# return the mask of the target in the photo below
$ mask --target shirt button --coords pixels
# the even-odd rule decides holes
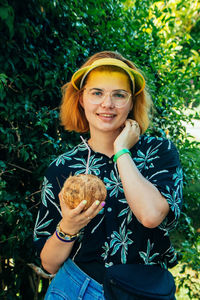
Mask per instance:
[[[114,162],[111,160],[109,160],[109,164],[112,164]]]

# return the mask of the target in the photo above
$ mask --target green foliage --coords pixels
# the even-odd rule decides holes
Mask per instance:
[[[61,96],[60,88],[65,82],[69,81],[73,73],[90,55],[103,50],[116,50],[135,62],[145,73],[156,109],[149,132],[161,136],[169,136],[179,148],[184,171],[185,185],[184,195],[185,202],[179,229],[184,241],[176,244],[182,261],[188,263],[196,270],[199,263],[199,238],[196,230],[200,224],[193,216],[199,212],[200,200],[198,186],[199,175],[198,144],[190,141],[182,124],[182,120],[189,121],[192,116],[184,115],[185,107],[199,106],[199,88],[198,83],[199,65],[199,3],[193,0],[159,1],[146,0],[142,1],[65,0],[58,1],[36,0],[23,1],[11,0],[2,0],[0,6],[0,45],[1,49],[0,64],[0,113],[1,119],[0,138],[1,156],[0,165],[1,169],[0,198],[0,277],[1,287],[0,298],[5,299],[31,299],[44,296],[48,281],[43,279],[37,296],[38,280],[32,270],[26,264],[30,262],[40,264],[35,255],[32,243],[33,226],[40,200],[41,183],[44,171],[52,159],[81,140],[76,133],[65,132],[59,123],[59,108]]]

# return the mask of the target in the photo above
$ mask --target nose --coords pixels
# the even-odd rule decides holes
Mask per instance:
[[[105,95],[103,100],[101,104],[102,107],[108,107],[113,108],[114,106],[113,102],[112,102],[110,93],[108,91]]]

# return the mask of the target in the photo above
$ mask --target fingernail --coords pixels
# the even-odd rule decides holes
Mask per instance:
[[[87,200],[83,200],[82,203],[85,205],[87,202]]]
[[[105,204],[105,202],[102,202],[101,205],[103,208]]]
[[[98,201],[97,199],[95,203],[97,204],[95,205],[97,205],[101,204],[100,203],[99,199]]]

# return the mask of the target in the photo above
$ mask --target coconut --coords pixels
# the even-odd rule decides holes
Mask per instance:
[[[87,200],[87,204],[85,205],[84,210],[88,209],[94,202],[98,200],[101,202],[105,200],[107,195],[107,191],[105,185],[101,179],[94,175],[90,174],[78,174],[80,175],[69,176],[66,181],[65,181],[62,189],[63,195],[64,200],[68,207],[72,208],[73,209],[83,200]]]

